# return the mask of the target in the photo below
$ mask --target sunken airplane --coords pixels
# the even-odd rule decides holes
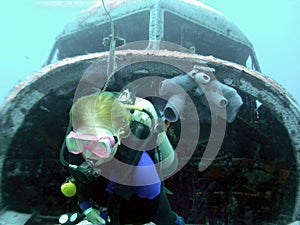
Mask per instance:
[[[161,111],[170,123],[171,139],[180,159],[178,172],[165,180],[166,187],[172,192],[168,196],[173,209],[184,217],[186,224],[287,224],[297,220],[300,214],[300,185],[299,181],[300,157],[300,109],[292,97],[277,83],[262,73],[252,45],[244,34],[222,14],[197,0],[121,0],[108,2],[105,8],[101,2],[89,8],[68,24],[58,36],[45,65],[13,89],[1,107],[0,126],[1,204],[0,221],[19,219],[15,224],[57,224],[59,215],[77,210],[77,199],[64,197],[59,188],[70,173],[60,162],[61,148],[69,122],[68,112],[74,100],[92,89],[104,89],[112,91],[135,91],[136,95],[149,98]],[[193,129],[196,137],[186,137],[184,129]],[[195,144],[192,151],[180,151],[191,143]]]

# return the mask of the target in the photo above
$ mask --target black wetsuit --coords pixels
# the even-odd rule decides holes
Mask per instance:
[[[92,206],[97,207],[102,206],[108,208],[108,214],[111,220],[111,225],[120,224],[142,224],[151,222],[151,221],[158,225],[180,225],[184,224],[179,218],[177,214],[171,210],[167,197],[164,191],[163,181],[161,184],[161,188],[157,196],[151,199],[138,196],[134,191],[134,187],[125,185],[115,184],[111,192],[106,191],[110,182],[109,180],[101,176],[96,180],[86,184],[77,179],[75,174],[71,171],[72,176],[75,178],[77,187],[77,195],[79,204],[82,210],[84,210]],[[140,160],[142,152],[129,149],[121,145],[119,148],[115,157],[122,161],[136,166]],[[70,154],[69,158],[69,162],[73,164],[80,165],[84,160],[82,156]],[[148,154],[151,155],[151,150]]]

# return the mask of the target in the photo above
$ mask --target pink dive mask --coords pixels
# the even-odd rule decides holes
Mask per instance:
[[[66,140],[66,144],[69,151],[70,152],[74,154],[78,154],[82,153],[87,154],[88,152],[100,158],[109,158],[113,152],[114,152],[118,145],[112,135],[108,135],[108,133],[101,133],[97,135],[81,134],[72,131],[67,135]]]

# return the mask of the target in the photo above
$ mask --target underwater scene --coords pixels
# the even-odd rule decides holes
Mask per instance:
[[[0,108],[0,192],[0,225],[108,224],[157,225],[273,225],[300,224],[300,186],[299,182],[300,132],[300,103],[274,79],[263,73],[262,65],[252,43],[235,23],[204,1],[190,0],[121,0],[110,1],[100,0],[96,1],[73,1],[87,6],[64,26],[57,36],[43,66],[18,83],[9,93]],[[45,4],[58,4],[64,1],[41,1]]]

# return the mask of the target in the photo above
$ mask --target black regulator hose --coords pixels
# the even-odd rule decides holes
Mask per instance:
[[[65,159],[64,154],[66,146],[66,140],[64,137],[64,140],[61,146],[60,151],[60,161],[62,164],[64,166],[68,168],[69,168],[69,164]],[[69,123],[67,129],[66,135],[68,135],[70,132],[72,128],[72,123],[70,118]]]

